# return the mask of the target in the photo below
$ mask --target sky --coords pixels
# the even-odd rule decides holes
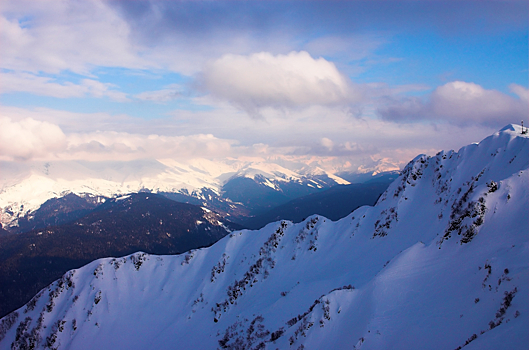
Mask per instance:
[[[0,160],[18,162],[71,160],[110,161],[142,159],[173,159],[183,162],[198,158],[258,160],[317,165],[334,172],[399,169],[420,153],[432,154],[478,141],[508,124],[528,120],[528,40],[529,10],[527,0],[465,1],[418,0],[402,1],[197,1],[7,0],[0,3]]]

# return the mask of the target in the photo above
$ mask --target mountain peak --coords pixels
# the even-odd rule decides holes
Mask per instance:
[[[519,127],[521,128],[520,126],[513,124],[509,124],[499,130],[500,132],[503,131],[517,131],[515,130]]]
[[[504,132],[508,132],[512,134],[514,133],[515,134],[522,137],[529,137],[529,133],[525,130],[527,130],[527,126],[524,126],[522,130],[522,126],[517,124],[509,124],[507,125],[498,131],[499,133]],[[523,130],[526,132],[522,133],[522,131]]]

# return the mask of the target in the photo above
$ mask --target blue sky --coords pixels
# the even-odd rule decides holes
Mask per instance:
[[[528,70],[528,1],[443,1],[439,0],[377,1],[48,1],[3,1],[0,7],[2,26],[0,60],[0,159],[16,161],[55,159],[111,160],[145,158],[287,158],[303,163],[318,161],[321,166],[353,171],[376,167],[400,167],[417,154],[458,147],[482,138],[509,123],[527,120]]]

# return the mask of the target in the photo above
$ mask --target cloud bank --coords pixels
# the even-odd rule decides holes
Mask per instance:
[[[10,118],[0,117],[0,157],[5,159],[24,160],[41,157],[46,157],[56,152],[63,151],[66,146],[66,136],[58,126],[44,121],[38,121],[31,118],[27,118],[17,122],[13,122]]]
[[[74,132],[65,134],[59,126],[49,122],[36,120],[32,118],[13,120],[8,117],[0,117],[0,160],[12,161],[23,160],[86,160],[90,161],[111,160],[130,160],[148,158],[159,159],[163,158],[182,159],[227,157],[232,151],[232,146],[238,142],[227,139],[220,139],[210,134],[198,134],[183,136],[166,136],[155,134],[138,134],[126,132],[110,131]]]
[[[407,98],[397,101],[393,101],[389,105],[378,110],[380,116],[384,119],[399,122],[407,122],[425,120],[445,121],[457,125],[479,124],[499,127],[511,123],[517,123],[522,119],[527,117],[528,109],[527,98],[528,90],[521,86],[515,84],[511,85],[511,91],[516,94],[518,98],[507,95],[496,90],[489,90],[482,87],[478,84],[460,81],[454,81],[438,87],[425,99],[415,97]]]
[[[457,126],[450,124],[398,123],[376,119],[354,120],[341,108],[314,106],[302,111],[293,111],[291,117],[285,119],[280,111],[267,111],[266,120],[252,120],[239,111],[238,128],[232,128],[233,121],[227,124],[225,120],[236,113],[236,108],[227,109],[221,116],[217,111],[198,111],[188,115],[198,121],[203,120],[194,129],[187,127],[183,129],[171,127],[171,117],[157,123],[145,123],[138,127],[136,120],[117,115],[82,114],[40,109],[27,111],[22,109],[0,108],[0,160],[48,161],[67,160],[100,161],[125,161],[145,159],[173,159],[178,162],[191,162],[195,159],[217,160],[223,162],[251,160],[293,164],[301,168],[305,165],[317,166],[332,172],[377,170],[401,168],[419,153],[434,154],[443,149],[456,149],[473,141],[478,141],[498,129],[488,127],[468,126]],[[119,123],[115,123],[114,118],[119,118]],[[92,126],[87,130],[86,122]]]

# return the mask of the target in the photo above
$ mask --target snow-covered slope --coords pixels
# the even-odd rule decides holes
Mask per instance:
[[[13,162],[0,162],[0,223],[5,227],[17,226],[19,217],[28,216],[36,210],[48,199],[63,196],[68,193],[81,195],[86,194],[109,197],[145,190],[156,192],[175,192],[201,199],[212,191],[217,195],[221,194],[222,186],[231,179],[247,177],[275,190],[281,190],[280,183],[294,183],[315,188],[323,188],[348,182],[336,176],[326,173],[321,168],[305,169],[301,172],[292,171],[272,162],[264,162],[228,160],[217,162],[204,159],[193,159],[184,164],[171,160],[143,160],[123,162],[86,162],[82,161],[36,162],[21,163]],[[327,177],[327,181],[317,180],[323,176]]]
[[[44,290],[25,306],[0,321],[0,349],[20,349],[28,346],[67,349],[220,349],[525,349],[529,348],[529,270],[529,224],[526,216],[529,211],[529,141],[518,126],[509,126],[477,144],[468,145],[457,152],[441,152],[433,157],[417,156],[373,207],[362,207],[337,222],[314,215],[298,225],[285,221],[270,224],[258,231],[234,232],[211,247],[176,256],[156,256],[137,253],[126,257],[97,260],[80,269],[71,271]]]

